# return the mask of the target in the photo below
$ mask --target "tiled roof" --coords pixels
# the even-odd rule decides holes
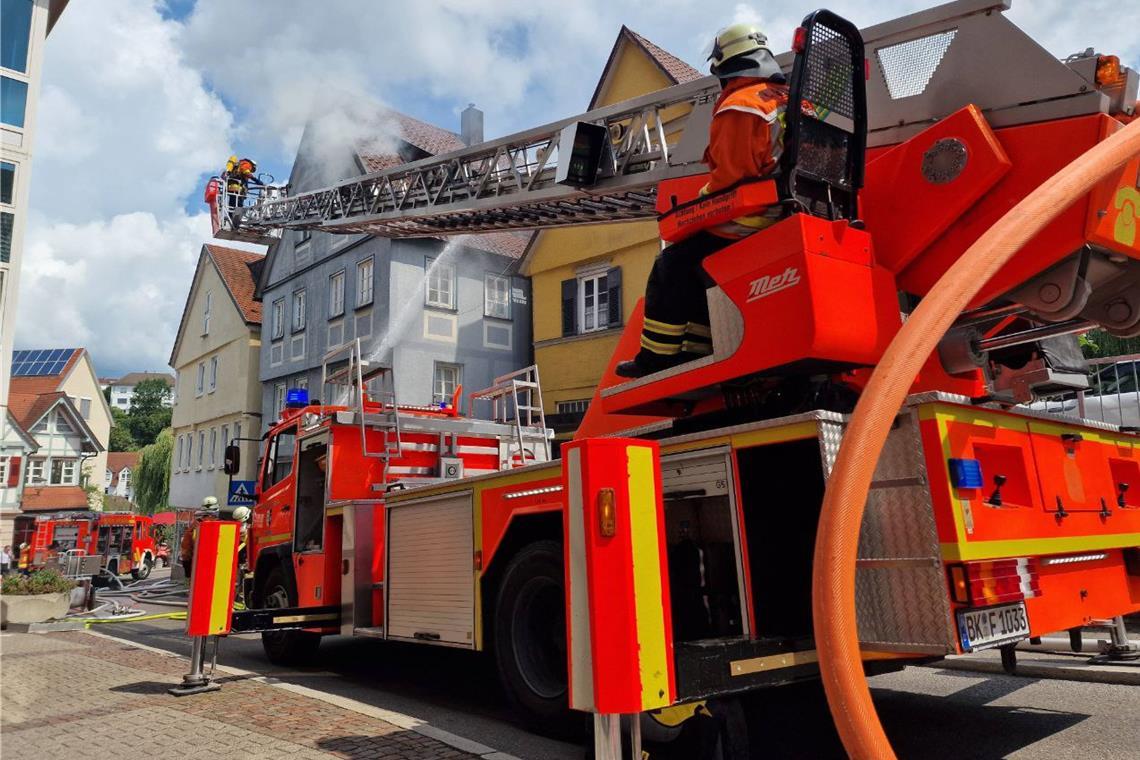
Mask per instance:
[[[107,469],[111,471],[112,477],[110,485],[117,485],[119,474],[123,469],[128,468],[133,471],[136,467],[141,456],[140,452],[137,451],[133,452],[108,452],[107,457]]]
[[[207,244],[206,248],[247,323],[254,324],[262,324],[262,304],[253,298],[265,255],[248,251]]]
[[[67,376],[83,354],[86,349],[78,348],[73,350],[60,372],[53,375],[33,375],[15,376],[11,378],[10,392],[24,393],[37,395],[58,390],[61,383]]]
[[[683,83],[700,79],[706,75],[639,34],[623,26],[623,31],[628,33],[650,56],[659,67],[676,83]]]
[[[174,382],[174,377],[166,373],[146,372],[132,372],[112,382],[113,385],[124,386],[134,386],[146,380],[159,379],[166,381],[168,386],[173,386]]]
[[[589,108],[596,108],[603,88],[608,80],[624,40],[640,48],[674,85],[699,79],[705,75],[667,51],[623,25],[620,30],[591,98]]]
[[[9,409],[20,425],[26,430],[30,430],[49,409],[60,399],[67,397],[64,392],[55,391],[44,393],[28,393],[18,386],[26,384],[18,381],[40,378],[12,378],[11,389],[9,395]]]
[[[63,510],[85,510],[90,508],[86,492],[79,486],[29,486],[25,487],[21,504],[22,510],[26,512]]]
[[[469,247],[504,256],[517,260],[522,258],[533,232],[500,232],[469,235],[465,239],[465,244]]]
[[[466,147],[459,135],[442,128],[393,110],[387,110],[384,115],[385,123],[376,127],[382,132],[396,131],[391,136],[402,140],[432,155],[446,153]],[[367,172],[374,172],[400,165],[406,161],[397,154],[383,152],[375,152],[368,149],[365,144],[358,144],[356,148]]]

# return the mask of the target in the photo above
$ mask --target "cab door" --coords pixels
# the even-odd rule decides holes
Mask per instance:
[[[317,606],[336,603],[330,596],[340,597],[335,575],[331,584],[325,571],[337,569],[329,566],[330,559],[336,565],[339,561],[339,540],[334,547],[332,537],[326,535],[325,507],[327,496],[328,433],[322,433],[302,438],[297,448],[295,475],[295,502],[293,532],[293,559],[300,606]]]
[[[254,517],[253,532],[256,536],[258,553],[268,546],[287,544],[292,536],[294,493],[294,466],[297,431],[296,424],[276,432],[268,441],[261,474],[260,495]]]

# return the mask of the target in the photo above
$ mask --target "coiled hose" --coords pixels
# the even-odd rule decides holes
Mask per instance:
[[[903,325],[874,370],[849,422],[824,498],[814,556],[813,577],[814,631],[822,678],[833,719],[847,753],[857,760],[885,760],[895,756],[875,710],[863,669],[858,639],[855,603],[855,572],[860,526],[874,470],[893,421],[903,403],[917,373],[951,325],[976,294],[1009,259],[1065,209],[1126,162],[1140,154],[1140,120],[1122,128],[1067,165],[1010,210],[986,232],[944,273]]]

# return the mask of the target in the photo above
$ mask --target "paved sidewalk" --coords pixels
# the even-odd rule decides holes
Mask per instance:
[[[415,730],[400,727],[382,719],[241,676],[220,674],[221,691],[177,699],[165,690],[180,681],[188,661],[140,649],[121,641],[80,633],[32,634],[4,633],[0,639],[0,756],[53,759],[175,756],[182,760],[225,758],[350,758],[354,760],[439,760],[476,757]]]

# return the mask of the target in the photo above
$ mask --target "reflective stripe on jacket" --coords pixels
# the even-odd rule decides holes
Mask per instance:
[[[710,179],[701,194],[713,193],[729,187],[743,180],[766,176],[777,169],[783,146],[784,120],[788,99],[788,86],[756,78],[736,78],[729,81],[715,104],[708,145],[703,159],[710,170]],[[730,223],[711,228],[710,232],[723,237],[743,237],[772,224],[780,212],[774,206],[768,213],[737,218]]]

